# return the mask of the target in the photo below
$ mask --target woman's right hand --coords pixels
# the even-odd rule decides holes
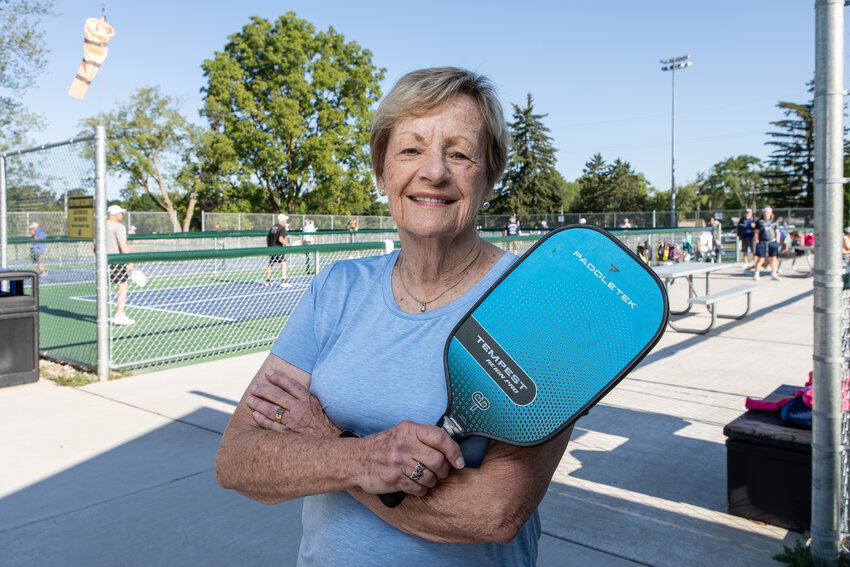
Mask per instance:
[[[464,461],[459,446],[446,432],[436,426],[419,424],[406,420],[389,429],[354,441],[360,448],[358,461],[362,464],[363,468],[359,475],[358,485],[368,493],[379,494],[402,491],[412,495],[423,496],[441,480],[447,477],[452,469],[463,469]],[[417,463],[421,463],[425,468],[417,481],[410,478],[416,471]]]
[[[435,426],[418,424],[411,421],[403,421],[397,425],[385,431],[358,439],[350,439],[352,462],[347,466],[355,471],[357,485],[367,492],[377,494],[401,491],[422,497],[453,469],[463,468],[464,464],[460,448],[445,431]],[[263,429],[336,439],[340,431],[330,420],[323,410],[320,401],[295,379],[281,372],[269,369],[265,374],[269,384],[253,385],[246,404],[252,409],[255,422]],[[409,477],[416,471],[417,461],[426,467],[416,482]],[[281,408],[280,421],[276,421],[276,411]]]

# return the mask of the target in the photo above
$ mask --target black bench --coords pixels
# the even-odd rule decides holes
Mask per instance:
[[[723,427],[727,450],[727,494],[728,512],[734,515],[801,532],[808,530],[811,522],[811,430],[796,427],[781,420],[777,412],[750,410]],[[765,399],[777,400],[793,396],[797,390],[796,386],[783,385]]]

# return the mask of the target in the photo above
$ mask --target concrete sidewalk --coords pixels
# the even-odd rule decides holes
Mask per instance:
[[[255,354],[73,388],[60,387],[46,380],[0,391],[0,565],[206,565],[294,565],[300,534],[300,501],[266,507],[217,487],[213,466],[214,453],[231,411],[266,354]],[[788,277],[779,282],[762,278],[750,316],[740,321],[720,320],[714,331],[703,336],[668,331],[646,360],[578,425],[541,508],[544,535],[541,541],[539,565],[545,567],[568,565],[779,565],[770,558],[803,535],[726,515],[726,459],[722,427],[744,411],[745,396],[762,397],[782,384],[803,385],[812,366],[812,278]],[[736,266],[712,275],[713,292],[742,283],[746,275]],[[676,283],[670,292],[673,308],[683,304],[686,292],[684,283]],[[741,310],[743,298],[721,303],[721,313]]]

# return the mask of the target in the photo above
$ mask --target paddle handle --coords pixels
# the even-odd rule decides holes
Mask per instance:
[[[389,508],[394,508],[400,504],[404,499],[408,495],[402,491],[391,493],[379,494],[378,497],[385,506]]]
[[[399,492],[380,494],[378,496],[379,500],[388,508],[395,508],[402,502],[407,495],[404,491],[397,491]],[[436,425],[440,427],[450,435],[456,442],[459,435],[459,429],[456,427],[456,423],[448,419],[444,414]]]

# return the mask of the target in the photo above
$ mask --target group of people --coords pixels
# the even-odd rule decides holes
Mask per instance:
[[[744,216],[740,218],[736,226],[737,233],[740,243],[743,260],[747,270],[753,270],[753,280],[759,280],[763,268],[769,269],[771,278],[779,281],[779,259],[784,258],[792,258],[806,253],[798,247],[814,245],[814,236],[810,234],[804,234],[797,230],[790,230],[786,227],[780,225],[775,219],[772,207],[766,206],[761,211],[758,219],[753,218],[752,209],[746,209]],[[749,266],[749,253],[753,254],[754,264]]]

